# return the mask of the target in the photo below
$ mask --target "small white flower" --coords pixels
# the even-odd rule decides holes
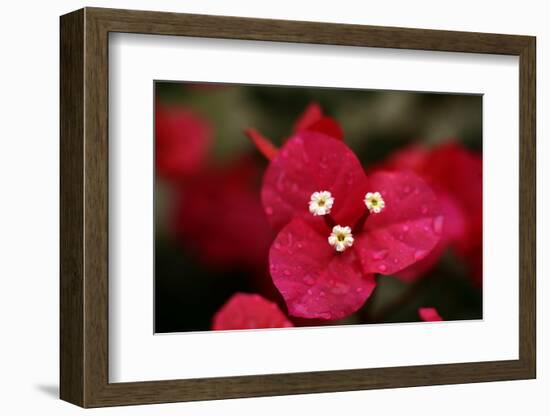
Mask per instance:
[[[365,195],[364,202],[367,208],[371,213],[375,213],[377,214],[381,212],[385,207],[385,202],[380,193],[378,192],[373,193],[369,192]]]
[[[315,216],[329,214],[334,203],[334,199],[329,191],[318,191],[320,192],[315,192],[311,195],[309,203],[309,212]]]
[[[337,250],[335,251],[342,252],[353,245],[354,240],[351,229],[348,225],[344,227],[337,225],[332,228],[332,232],[328,239],[329,244]]]

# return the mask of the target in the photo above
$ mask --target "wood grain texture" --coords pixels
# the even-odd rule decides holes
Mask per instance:
[[[84,120],[83,105],[84,80],[83,76],[84,62],[84,12],[80,10],[61,19],[60,26],[60,160],[60,321],[60,398],[79,405],[84,405],[83,379],[85,371],[83,356],[84,338],[84,319],[83,308],[84,300],[83,275],[84,236],[82,207],[84,194],[83,179],[84,160],[83,155]]]
[[[535,293],[535,37],[319,23],[90,8],[86,8],[61,17],[61,398],[83,407],[90,407],[341,391],[534,378],[536,373]],[[356,46],[515,55],[520,57],[520,191],[522,195],[520,209],[520,340],[518,360],[301,373],[127,383],[108,383],[108,70],[108,32],[116,32]]]

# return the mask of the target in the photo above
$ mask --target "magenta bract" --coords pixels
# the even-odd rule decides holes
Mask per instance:
[[[256,294],[236,293],[222,307],[215,315],[213,319],[212,330],[219,330],[251,329],[268,328],[277,328],[292,327],[293,325],[280,310],[276,303],[271,302]]]
[[[393,274],[425,258],[440,240],[444,223],[444,219],[438,200],[428,185],[413,172],[378,172],[367,178],[357,157],[344,143],[318,132],[303,131],[288,140],[271,162],[265,173],[262,190],[262,201],[269,221],[279,233],[270,248],[270,271],[275,284],[284,297],[291,315],[307,318],[336,319],[343,318],[359,309],[375,288],[374,273]],[[329,191],[335,199],[329,218],[332,223],[353,228],[354,245],[343,252],[336,252],[327,240],[332,230],[325,217],[312,215],[307,208],[310,197],[315,191]],[[367,192],[380,192],[385,201],[385,208],[379,214],[369,214],[363,200]]]
[[[211,127],[209,123],[197,114],[186,108],[157,104],[155,111],[155,160],[157,173],[160,177],[173,181],[177,181],[199,171],[205,163],[211,143]]]
[[[422,307],[418,309],[418,313],[420,317],[423,321],[443,321],[442,317],[439,314],[436,308],[430,307]]]

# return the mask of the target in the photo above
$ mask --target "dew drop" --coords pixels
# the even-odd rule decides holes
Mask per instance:
[[[314,285],[315,281],[315,279],[310,275],[306,275],[303,280],[304,280],[304,283],[311,286],[312,285]]]
[[[405,233],[409,231],[409,226],[407,225],[403,225],[402,227],[402,231],[405,232]]]
[[[292,275],[291,274],[290,270],[286,269],[283,271],[283,274],[288,277],[288,276]]]
[[[265,209],[267,215],[273,215],[273,208],[271,206],[267,206]]]
[[[426,205],[422,205],[421,210],[422,214],[426,214],[428,211],[428,207]]]
[[[299,249],[303,248],[303,243],[299,242],[298,241],[297,246]]]
[[[281,249],[281,244],[277,242],[274,243],[274,248],[278,250]]]
[[[356,293],[360,293],[363,292],[363,288],[361,287],[359,287],[355,289]]]
[[[307,292],[307,294],[311,296],[313,293],[312,289],[308,289]]]
[[[384,249],[377,251],[372,254],[372,259],[375,260],[382,260],[387,257],[388,253],[388,250]]]
[[[287,235],[287,242],[288,246],[292,246],[294,241],[294,237],[292,233],[288,232]]]
[[[396,258],[394,258],[393,261],[394,264],[398,264],[399,260]]]
[[[414,254],[414,256],[415,260],[419,260],[425,257],[426,253],[426,251],[422,250],[417,250]]]
[[[381,272],[385,272],[387,270],[387,266],[384,264],[382,264],[378,266],[378,270]]]
[[[436,234],[441,234],[443,230],[444,221],[444,217],[443,216],[439,216],[433,219],[433,229]]]
[[[337,283],[331,290],[332,293],[337,295],[341,295],[345,294],[349,291],[349,287],[347,284],[343,283]]]
[[[321,296],[319,297],[325,297],[326,295],[327,294],[323,291],[320,291],[319,295]]]
[[[409,194],[411,190],[410,186],[405,186],[403,189],[403,191],[405,194]]]

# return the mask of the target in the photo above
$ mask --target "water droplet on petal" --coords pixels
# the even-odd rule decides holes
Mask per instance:
[[[273,208],[271,206],[267,206],[265,209],[266,214],[269,215],[273,215]]]
[[[421,210],[422,214],[427,214],[428,210],[428,209],[427,205],[422,205]]]
[[[290,270],[286,269],[283,271],[283,274],[288,277],[288,276],[292,275],[291,274]]]
[[[308,289],[307,292],[307,294],[311,296],[313,293],[314,292],[310,289]]]
[[[319,297],[325,297],[326,295],[327,294],[323,291],[320,291],[319,295],[321,296]]]
[[[425,257],[427,253],[425,250],[417,250],[414,254],[414,256],[415,260],[419,260]]]
[[[303,280],[305,281],[303,282],[310,286],[315,284],[315,279],[310,275],[306,275]]]
[[[406,194],[410,193],[411,189],[410,186],[406,186],[403,188],[403,192]]]
[[[274,243],[274,248],[278,250],[281,249],[281,244],[277,242]]]
[[[334,287],[331,290],[332,293],[337,295],[341,295],[346,293],[349,291],[349,287],[347,284],[339,282],[340,283],[336,283]]]
[[[393,261],[394,264],[398,264],[399,262],[400,261],[396,258],[394,258]]]
[[[403,225],[402,227],[402,231],[404,232],[408,232],[409,230],[409,226],[407,225]]]
[[[388,253],[388,251],[387,249],[384,249],[377,251],[372,254],[372,259],[375,260],[382,260],[387,257]]]
[[[363,290],[363,288],[361,287],[356,288],[356,293],[361,293]]]
[[[299,249],[303,248],[303,243],[299,242],[298,241],[297,246]]]
[[[381,272],[385,272],[387,270],[387,266],[384,264],[382,264],[378,266],[378,270]]]
[[[444,221],[444,217],[443,216],[439,216],[433,219],[433,229],[436,234],[441,234],[443,230]]]

